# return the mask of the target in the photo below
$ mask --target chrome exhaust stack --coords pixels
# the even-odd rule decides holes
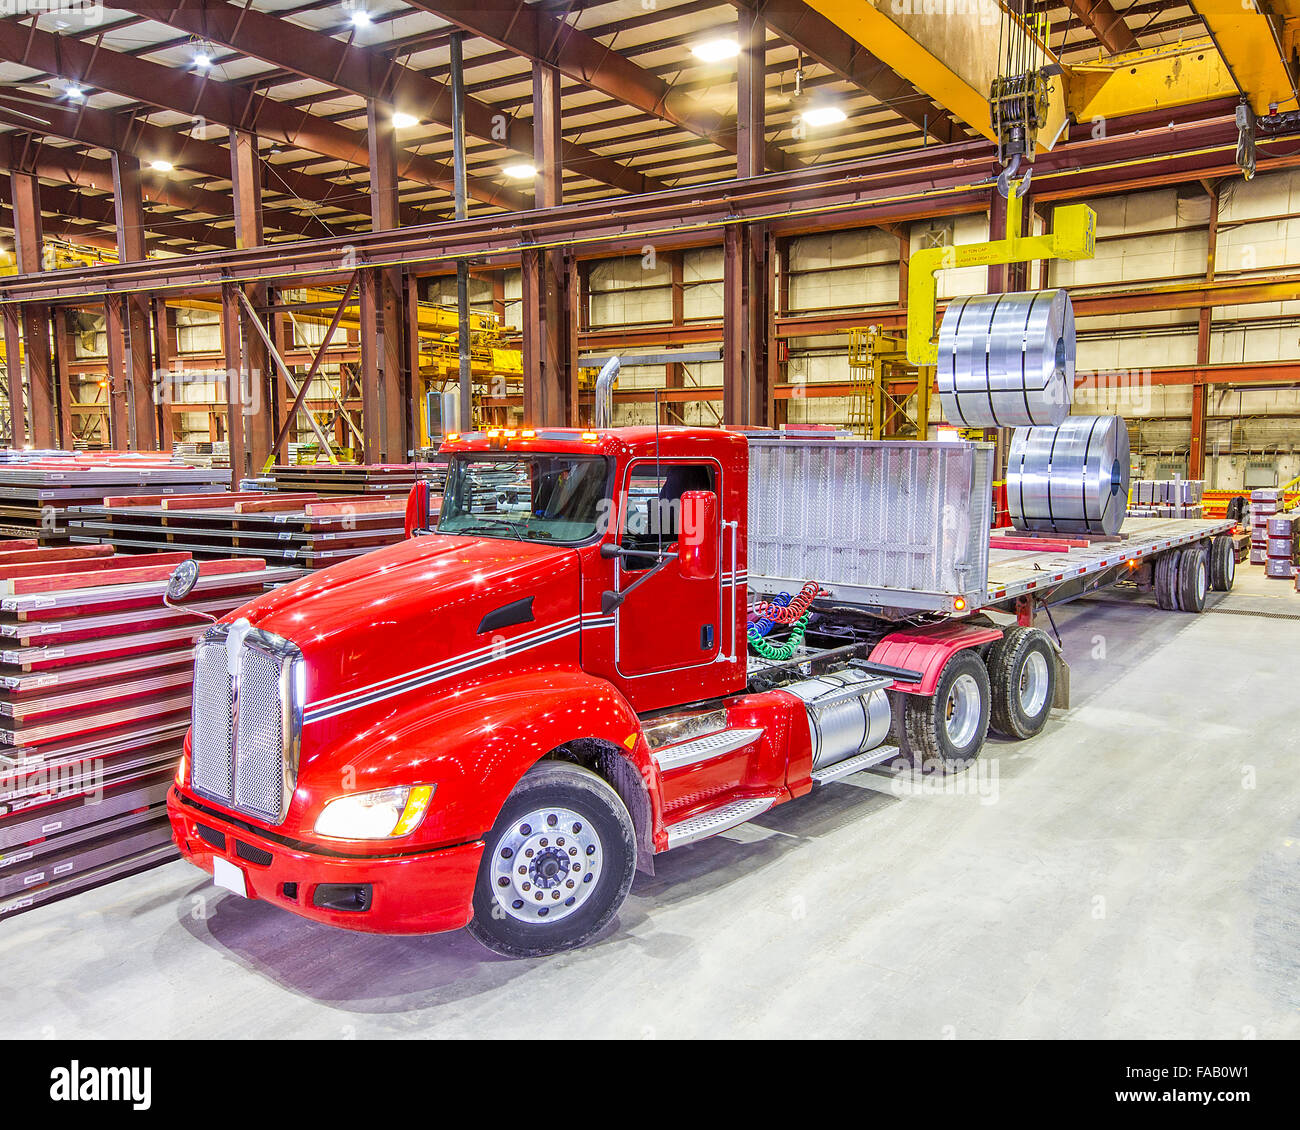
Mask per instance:
[[[595,387],[595,400],[593,412],[593,427],[598,428],[608,428],[613,426],[613,387],[621,368],[621,363],[618,357],[611,357],[600,370]]]

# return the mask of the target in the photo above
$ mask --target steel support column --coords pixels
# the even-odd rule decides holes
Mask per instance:
[[[114,438],[115,445],[133,450],[153,450],[157,448],[153,383],[149,301],[145,295],[132,294],[125,297],[122,312],[122,331],[125,335],[125,357],[126,371],[123,384],[126,394],[126,432]],[[118,255],[121,262],[141,262],[147,258],[146,224],[144,205],[144,187],[139,160],[127,154],[114,152],[111,157],[113,175],[115,220]]]
[[[763,18],[747,6],[737,9],[737,32],[740,51],[737,70],[737,177],[760,176],[765,170],[766,27]]]
[[[768,420],[768,324],[773,318],[770,250],[768,236],[760,225],[728,225],[724,234],[723,360],[724,368],[723,423],[727,425],[764,426]]]
[[[245,304],[240,303],[239,317],[243,323],[243,349],[239,375],[248,399],[244,412],[245,433],[250,471],[259,471],[268,455],[275,428],[276,408],[270,359],[261,334],[251,323],[252,315]],[[245,130],[231,129],[229,133],[232,191],[234,203],[236,246],[241,249],[262,246],[265,241],[261,186],[263,173],[256,135]],[[255,311],[266,305],[267,288],[259,283],[244,286],[244,292]]]
[[[54,391],[52,378],[49,306],[29,303],[23,305],[20,315],[25,352],[22,359],[25,363],[28,425],[33,446],[48,449],[57,445],[57,431],[54,414]],[[33,174],[15,173],[11,178],[16,263],[19,274],[37,273],[43,269],[43,234],[39,182]]]
[[[22,359],[20,307],[15,304],[6,304],[3,308],[3,322],[6,365],[7,391],[10,407],[11,425],[10,446],[16,449],[25,446],[27,434],[25,418],[25,401],[23,387],[23,368]]]
[[[576,422],[576,408],[567,397],[566,330],[569,320],[564,308],[567,288],[562,277],[563,257],[555,253],[527,250],[522,255],[522,306],[525,422],[531,426],[561,426]]]
[[[62,308],[52,308],[52,323],[53,347],[56,381],[58,391],[56,421],[59,437],[59,446],[70,451],[74,445],[74,429],[73,398],[71,386],[71,367],[75,358],[75,337],[70,326],[70,311]]]
[[[577,401],[573,366],[576,350],[575,294],[569,275],[576,281],[576,264],[560,250],[526,251],[523,257],[523,351],[525,419],[531,426],[577,424]],[[562,204],[560,73],[555,68],[535,61],[533,68],[534,150],[537,167],[535,188],[537,208],[555,208]]]
[[[107,390],[110,446],[117,450],[130,449],[132,425],[130,378],[126,345],[126,304],[129,296],[115,295],[107,299],[104,306],[108,379]]]
[[[253,469],[249,464],[245,436],[245,369],[241,334],[243,311],[236,284],[228,283],[222,286],[222,311],[221,320],[224,356],[226,364],[226,437],[228,442],[231,473],[231,490],[237,489],[239,480],[250,475]]]
[[[1208,386],[1200,381],[1194,384],[1190,428],[1188,478],[1202,480],[1205,476],[1205,462],[1207,435],[1207,410]],[[1220,197],[1217,184],[1205,184],[1209,202],[1209,217],[1207,229],[1206,262],[1206,283],[1214,283],[1216,268]],[[1206,303],[1198,311],[1196,364],[1205,367],[1210,360],[1212,325],[1212,307]]]
[[[152,303],[153,334],[155,349],[154,357],[155,369],[161,382],[172,380],[170,374],[177,371],[175,366],[179,363],[178,332],[175,310],[168,307],[165,299],[158,297]],[[158,390],[155,419],[159,450],[170,452],[173,448],[173,417],[171,405],[176,389],[164,390],[160,383]]]
[[[403,378],[403,346],[405,319],[402,304],[402,279],[398,269],[382,269],[377,272],[369,299],[374,303],[373,348],[367,353],[363,335],[363,385],[373,383],[377,394],[373,404],[367,403],[363,429],[369,461],[403,462],[407,457],[406,428],[407,402]],[[398,144],[390,110],[373,99],[367,101],[367,126],[370,162],[371,221],[373,231],[393,230],[401,225],[398,197]],[[363,279],[363,302],[368,293]]]

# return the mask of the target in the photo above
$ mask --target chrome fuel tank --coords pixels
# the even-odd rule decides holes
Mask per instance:
[[[808,720],[813,757],[812,770],[817,771],[880,745],[889,733],[891,718],[890,705],[885,689],[891,681],[849,668],[781,688],[804,701]]]

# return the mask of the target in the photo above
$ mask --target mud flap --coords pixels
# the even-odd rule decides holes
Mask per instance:
[[[1070,706],[1070,669],[1062,654],[1057,650],[1057,675],[1052,708],[1064,710],[1068,710]]]

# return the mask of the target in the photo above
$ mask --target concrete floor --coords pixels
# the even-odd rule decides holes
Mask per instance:
[[[193,868],[179,862],[11,920],[0,927],[0,1037],[509,1036],[547,1027],[570,1036],[661,1037],[736,1036],[1271,1038],[1300,1036],[1300,713],[1300,594],[1243,566],[1236,591],[1202,617],[1170,613],[1112,595],[1075,603],[1056,614],[1073,670],[1074,707],[1028,744],[989,743],[976,775],[952,779],[963,793],[909,792],[868,773],[774,810],[756,824],[661,857],[656,878],[639,877],[615,927],[590,948],[541,962],[496,959],[463,933],[410,940],[354,935],[310,924],[270,906],[216,893]]]

